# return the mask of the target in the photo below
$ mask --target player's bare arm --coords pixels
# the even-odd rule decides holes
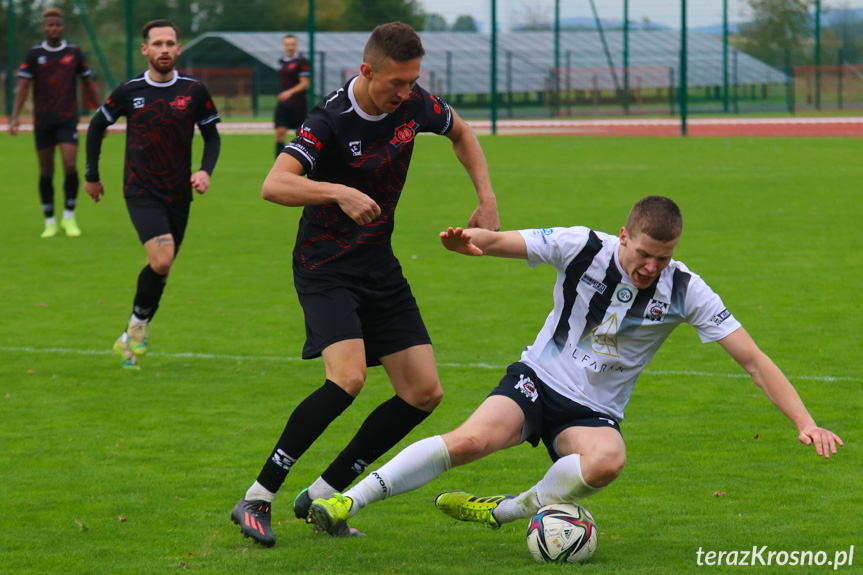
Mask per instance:
[[[280,155],[264,182],[262,189],[262,199],[284,206],[294,207],[335,203],[358,225],[364,225],[370,223],[381,214],[381,210],[377,203],[367,195],[354,188],[338,184],[314,181],[304,177],[304,167],[294,158],[285,153]]]
[[[12,136],[17,136],[19,129],[19,114],[28,96],[31,82],[31,80],[24,78],[20,78],[15,93],[15,97],[13,109],[13,113],[9,121],[9,131]]]
[[[466,229],[449,227],[446,231],[440,233],[441,242],[446,249],[466,255],[475,256],[489,255],[490,256],[519,259],[527,259],[527,250],[525,242],[521,234],[516,231],[496,232],[480,228],[474,228]]]
[[[837,453],[837,445],[844,445],[841,439],[833,432],[818,426],[807,410],[793,386],[770,358],[760,350],[745,329],[741,327],[718,342],[747,372],[755,384],[762,389],[773,404],[794,423],[798,430],[798,438],[804,445],[814,445],[817,454],[829,459],[830,455]]]
[[[278,96],[278,100],[282,101],[286,101],[294,95],[305,91],[309,89],[310,83],[310,79],[308,76],[300,77],[298,84],[291,88],[287,90],[281,92]]]
[[[468,226],[496,231],[500,229],[499,217],[496,200],[490,180],[487,162],[481,147],[474,131],[452,109],[453,121],[453,128],[446,136],[451,140],[455,154],[464,167],[470,177],[478,196],[478,206],[469,219]]]

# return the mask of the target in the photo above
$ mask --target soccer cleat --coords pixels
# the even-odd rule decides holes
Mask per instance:
[[[232,510],[231,517],[232,521],[239,526],[244,537],[251,538],[257,543],[265,547],[272,547],[276,542],[275,536],[271,528],[271,521],[270,502],[259,500],[250,501],[242,498]]]
[[[502,501],[513,498],[513,495],[501,495],[486,497],[478,497],[462,491],[448,491],[438,495],[435,500],[435,507],[449,516],[461,521],[484,523],[495,530],[501,526],[492,513]]]
[[[312,504],[312,500],[308,493],[308,488],[301,491],[296,497],[293,504],[293,510],[297,519],[307,519],[309,515],[309,511]]]
[[[62,220],[60,225],[65,232],[67,236],[72,237],[78,237],[81,235],[81,231],[76,222],[75,218],[74,217],[70,218],[65,218]]]
[[[40,237],[43,238],[48,238],[55,237],[58,232],[58,227],[56,223],[46,223],[45,228]]]
[[[137,360],[137,356],[130,350],[128,343],[129,341],[126,332],[115,341],[112,350],[123,358],[122,368],[127,369],[140,370]]]
[[[334,537],[350,537],[365,536],[365,534],[347,525],[350,509],[353,503],[351,499],[337,492],[331,499],[316,499],[312,501],[308,513],[307,522],[314,524],[314,531],[319,532],[325,531]],[[308,496],[305,490],[300,495],[304,493]]]
[[[147,352],[147,322],[139,321],[130,321],[126,333],[128,336],[126,343],[129,350],[136,356],[144,356]]]

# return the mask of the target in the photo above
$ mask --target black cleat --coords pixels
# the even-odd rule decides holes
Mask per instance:
[[[275,536],[271,528],[271,521],[270,502],[259,500],[249,501],[241,498],[232,511],[231,516],[232,521],[240,527],[244,537],[250,538],[265,547],[272,547],[276,542]]]

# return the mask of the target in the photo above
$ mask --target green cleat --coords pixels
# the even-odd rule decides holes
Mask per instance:
[[[462,491],[450,491],[439,494],[435,500],[435,507],[452,518],[462,521],[483,523],[494,529],[498,529],[501,525],[494,516],[493,512],[502,501],[513,498],[513,495],[502,495],[486,497],[478,497]]]
[[[64,218],[61,222],[60,226],[65,232],[68,237],[77,237],[81,236],[81,231],[76,222],[75,217],[69,218]]]
[[[312,501],[308,514],[307,522],[314,524],[314,531],[319,532],[325,531],[335,537],[349,537],[364,536],[365,534],[346,525],[354,501],[337,492],[329,500],[319,498]]]
[[[136,356],[142,356],[146,354],[148,346],[147,337],[147,322],[130,321],[126,333],[128,335],[126,343],[130,351]]]
[[[125,369],[140,370],[140,367],[137,362],[137,356],[130,350],[124,333],[121,337],[116,340],[112,348],[114,352],[121,356],[123,359],[122,367]]]
[[[43,238],[48,238],[55,237],[58,232],[58,227],[56,223],[46,223],[45,228],[40,237]]]

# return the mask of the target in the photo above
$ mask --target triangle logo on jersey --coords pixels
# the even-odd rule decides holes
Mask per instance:
[[[617,341],[618,323],[617,315],[615,312],[604,322],[596,327],[586,336],[581,341],[589,346],[592,351],[596,353],[613,357],[619,357]]]

